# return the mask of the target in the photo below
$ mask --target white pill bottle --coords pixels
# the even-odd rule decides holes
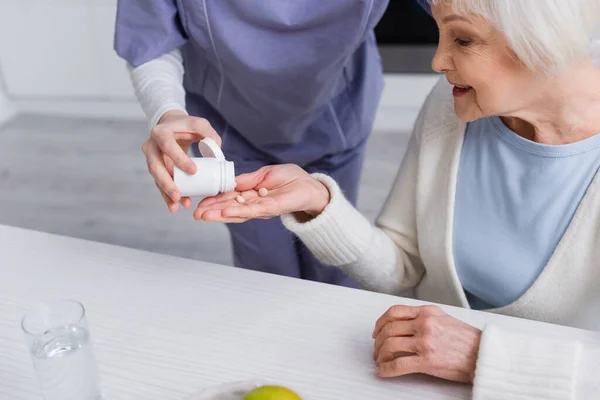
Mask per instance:
[[[174,167],[174,181],[182,197],[207,197],[216,195],[222,193],[234,191],[236,186],[234,163],[226,160],[222,151],[215,141],[209,138],[205,138],[198,144],[202,157],[191,159],[197,165],[197,172],[192,175],[186,173],[177,167]]]

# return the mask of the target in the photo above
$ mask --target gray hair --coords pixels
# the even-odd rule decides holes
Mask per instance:
[[[600,0],[427,0],[432,5],[442,2],[451,4],[458,14],[472,14],[479,15],[496,27],[506,38],[509,45],[523,63],[532,70],[543,72],[550,75],[557,73],[576,62],[589,58],[592,52],[595,31],[600,25]]]

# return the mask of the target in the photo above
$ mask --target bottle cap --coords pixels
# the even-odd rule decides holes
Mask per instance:
[[[218,145],[213,139],[209,138],[205,138],[197,144],[200,152],[203,157],[210,158],[214,158],[220,161],[225,161],[225,157],[224,154]]]

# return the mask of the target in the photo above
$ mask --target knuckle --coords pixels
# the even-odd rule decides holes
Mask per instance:
[[[397,373],[404,370],[406,361],[405,360],[403,357],[399,357],[399,358],[394,359],[392,363],[392,371],[396,373]]]
[[[399,305],[395,305],[389,308],[388,313],[392,316],[400,315],[403,313],[404,307],[404,306]]]
[[[186,156],[185,152],[179,152],[178,147],[169,145],[169,148],[166,150],[169,151],[169,155],[165,157],[165,162],[180,163],[186,161]]]
[[[264,166],[266,167],[262,167],[257,171],[261,181],[266,181],[270,179],[270,177],[274,175],[273,173],[273,169],[268,166]]]
[[[149,173],[153,176],[156,174],[156,165],[153,163],[147,163],[147,168]]]
[[[426,337],[430,336],[430,335],[434,334],[437,329],[437,322],[435,318],[427,317],[423,317],[420,323],[420,326],[421,334]]]
[[[425,305],[427,306],[423,306],[422,310],[431,315],[438,315],[442,310],[439,306],[435,305]]]
[[[380,356],[384,356],[391,351],[392,351],[391,346],[392,348],[392,342],[388,339],[390,338],[386,338],[386,339],[382,341],[380,346],[379,351]]]
[[[170,136],[166,135],[163,135],[155,139],[155,141],[157,144],[161,152],[164,152],[164,149],[170,147],[171,143],[170,142],[175,140]]]
[[[389,323],[383,327],[382,331],[384,335],[389,337],[394,335],[394,328],[393,324]]]
[[[155,139],[159,138],[162,134],[162,129],[158,125],[154,127],[153,127],[150,132],[150,136],[151,138]]]
[[[208,120],[204,118],[203,118],[198,117],[193,119],[192,126],[193,128],[198,131],[203,131],[210,127],[210,124]]]
[[[424,337],[421,341],[421,350],[422,354],[426,356],[430,356],[433,352],[434,354],[435,346],[434,340],[430,337]]]
[[[166,201],[168,200],[168,196],[166,195],[162,189],[158,184],[156,181],[154,182],[157,189],[160,193],[164,200]]]

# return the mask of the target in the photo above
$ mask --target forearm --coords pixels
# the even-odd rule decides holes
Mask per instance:
[[[283,224],[298,236],[316,257],[325,264],[339,267],[366,289],[386,293],[398,294],[403,290],[417,284],[422,275],[422,266],[415,249],[393,242],[385,232],[372,224],[345,199],[338,185],[330,177],[317,174],[313,176],[328,188],[330,201],[321,214],[307,222],[299,221],[295,215],[282,215]]]
[[[149,122],[150,129],[156,125],[164,113],[171,110],[178,110],[182,112],[186,112],[185,101],[185,91],[183,85],[183,77],[184,71],[182,58],[180,48],[174,50],[137,67],[128,64],[128,69],[137,99]]]

